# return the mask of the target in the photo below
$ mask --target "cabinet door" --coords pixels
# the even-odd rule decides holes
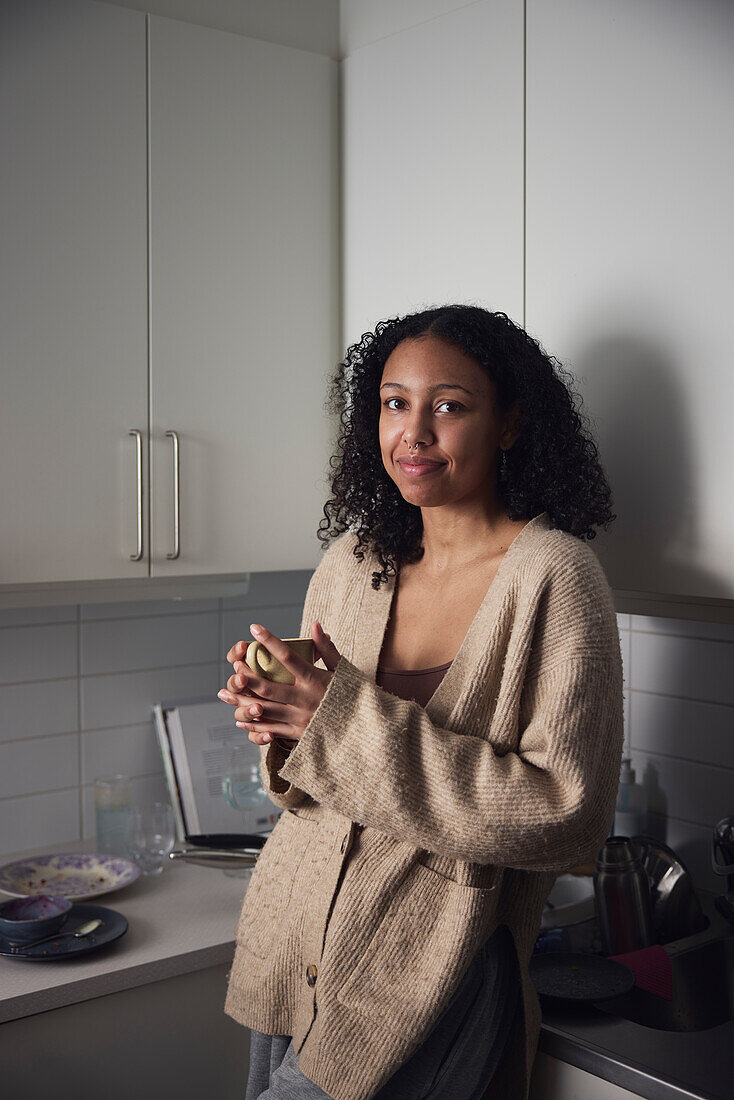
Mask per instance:
[[[734,600],[734,517],[732,483],[734,464],[732,343],[734,339],[731,262],[734,249],[732,133],[734,6],[725,4],[671,4],[663,0],[616,4],[603,0],[527,0],[527,328],[578,377],[584,413],[591,414],[619,519],[594,543],[613,586],[621,591]]]
[[[325,499],[331,425],[324,407],[328,377],[337,361],[337,63],[324,56],[163,18],[150,17],[150,98],[152,397],[152,575],[215,574],[254,570],[314,568],[320,556],[316,532]],[[180,483],[180,553],[174,560],[174,436],[178,438]]]
[[[0,401],[0,585],[142,576],[148,572],[146,556],[131,562],[129,555],[136,552],[137,485],[135,428],[147,436],[146,169],[145,15],[85,0],[5,0],[0,6],[0,127],[3,137],[0,177],[2,200],[2,263],[0,267],[0,359],[2,374]]]
[[[481,0],[395,33],[385,5],[374,5],[372,33],[384,36],[356,50],[344,63],[344,342],[353,343],[383,319],[448,302],[468,302],[503,311],[521,324],[523,302],[523,6],[515,0]]]

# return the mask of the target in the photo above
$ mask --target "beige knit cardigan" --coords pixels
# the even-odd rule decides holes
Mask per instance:
[[[261,749],[261,773],[272,800],[285,808],[256,863],[236,928],[236,946],[224,1011],[249,1029],[292,1036],[301,1071],[336,1100],[369,1100],[416,1049],[456,990],[472,958],[502,921],[511,929],[520,963],[523,1007],[485,1100],[526,1100],[541,1024],[540,1004],[527,972],[545,900],[558,873],[594,858],[612,826],[623,740],[622,660],[612,594],[598,558],[587,543],[551,526],[546,512],[528,522],[511,544],[446,675],[425,707],[383,691],[374,681],[395,591],[395,577],[374,591],[370,575],[381,566],[372,551],[355,558],[356,534],[348,531],[330,544],[308,586],[300,634],[308,637],[312,620],[319,620],[342,655],[328,689],[297,745],[287,756],[275,743]]]

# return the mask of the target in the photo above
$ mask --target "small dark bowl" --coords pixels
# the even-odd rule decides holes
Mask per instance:
[[[62,926],[66,920],[72,907],[72,901],[60,895],[32,895],[19,898],[14,898],[0,905],[0,934],[15,942],[28,942],[55,934]]]

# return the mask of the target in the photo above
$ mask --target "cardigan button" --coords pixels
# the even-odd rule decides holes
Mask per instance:
[[[309,986],[314,986],[316,982],[317,974],[317,969],[315,965],[309,965],[306,969],[306,981]]]
[[[342,854],[344,853],[347,845],[348,839],[348,834],[346,834],[343,839],[341,844],[341,848],[340,850]]]

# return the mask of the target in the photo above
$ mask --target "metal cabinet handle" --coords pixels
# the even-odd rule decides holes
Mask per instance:
[[[167,559],[171,560],[178,559],[180,552],[180,485],[179,462],[179,435],[174,431],[166,431],[166,436],[172,438],[173,444],[173,482],[174,504],[174,548],[173,552],[167,554]]]
[[[130,560],[137,561],[143,557],[143,454],[142,433],[138,430],[129,430],[129,435],[136,438],[137,485],[137,552],[129,555]]]

